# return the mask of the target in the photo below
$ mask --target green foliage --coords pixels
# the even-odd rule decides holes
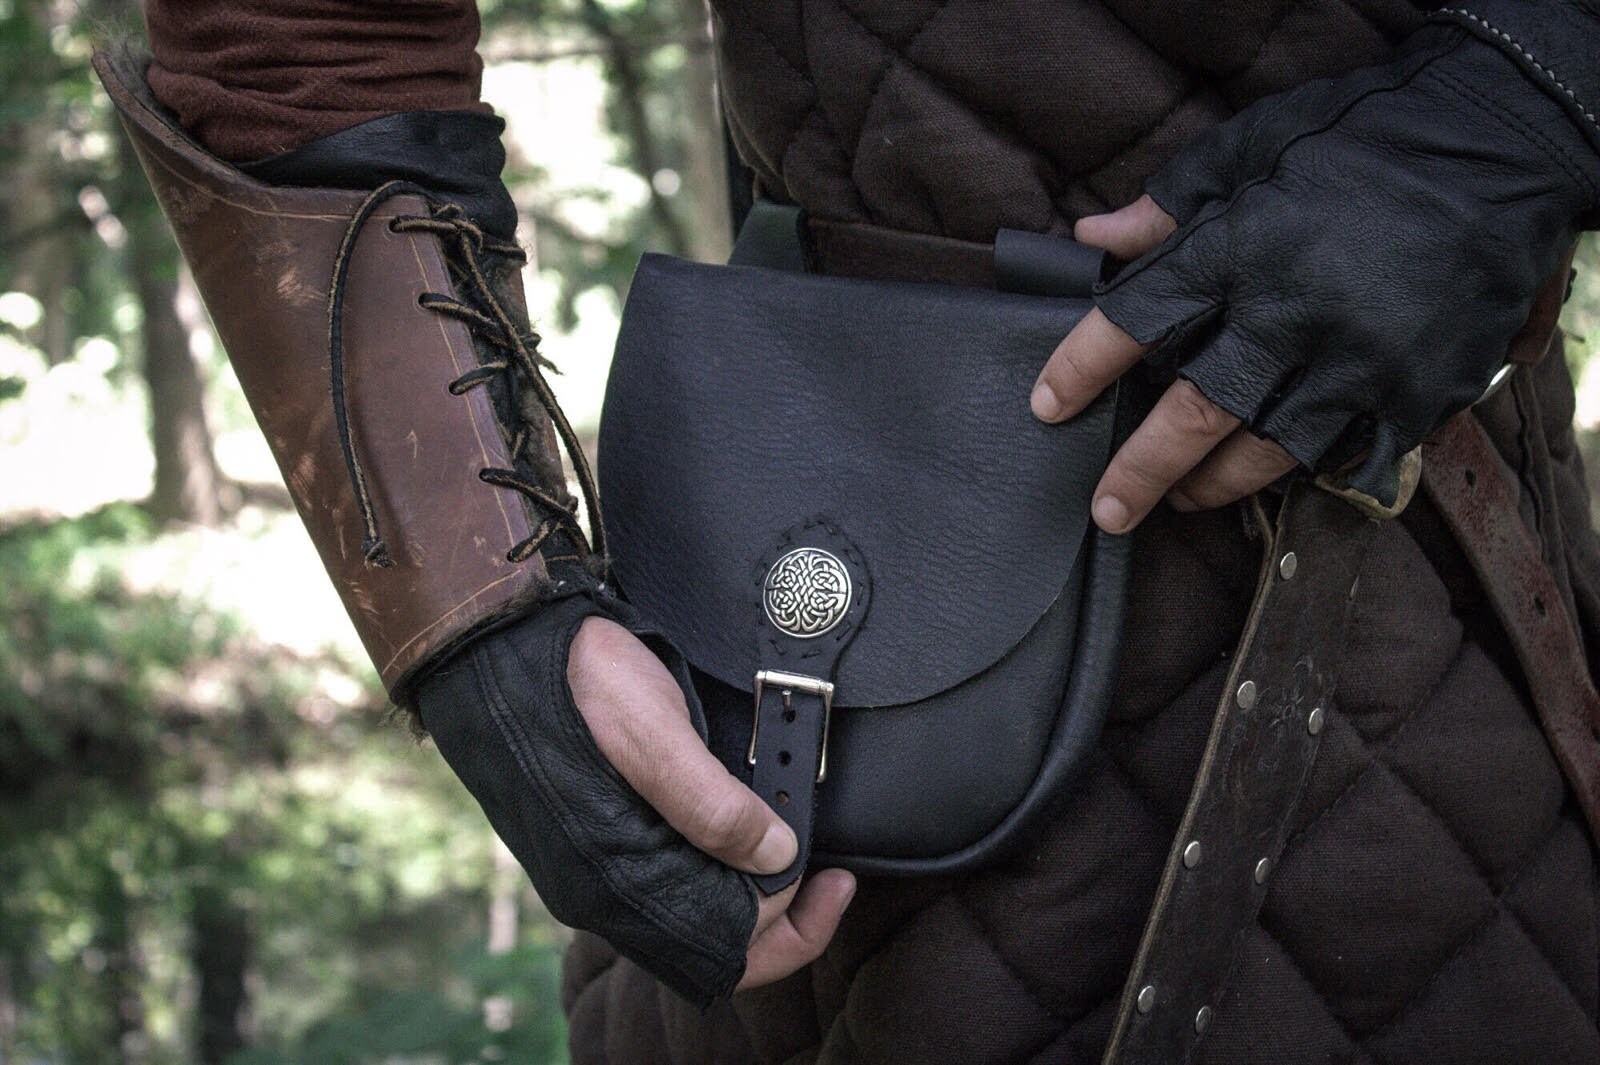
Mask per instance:
[[[0,966],[19,1008],[18,1031],[0,1034],[0,1051],[74,1063],[122,1062],[130,1039],[149,1063],[189,1061],[196,1017],[184,1007],[202,978],[193,940],[218,927],[247,939],[250,970],[263,985],[252,1006],[261,1039],[248,1062],[559,1061],[563,1034],[556,989],[557,934],[546,918],[527,921],[517,950],[491,959],[483,953],[483,920],[493,887],[490,839],[479,815],[436,757],[382,719],[368,673],[331,654],[303,657],[255,640],[244,625],[195,598],[131,587],[125,575],[178,534],[158,534],[135,506],[118,504],[80,519],[28,524],[0,533],[0,580],[5,606],[0,645]],[[486,1022],[486,1000],[505,1023]]]
[[[1566,334],[1566,355],[1575,380],[1581,379],[1582,373],[1600,345],[1600,235],[1589,233],[1582,240],[1573,264],[1575,273],[1569,299],[1562,316],[1562,324]]]

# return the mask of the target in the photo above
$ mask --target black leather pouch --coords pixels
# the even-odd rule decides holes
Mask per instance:
[[[803,856],[789,872],[756,881],[767,892],[789,883],[809,861],[865,872],[908,875],[953,872],[1004,856],[1057,807],[1097,741],[1119,652],[1127,544],[1092,525],[1088,503],[1119,435],[1115,388],[1070,422],[1050,427],[1031,417],[1028,392],[1054,346],[1087,311],[1096,260],[1068,241],[1011,234],[999,244],[1024,251],[1021,287],[1076,293],[1056,297],[944,285],[867,281],[746,265],[711,266],[647,254],[637,270],[626,306],[603,412],[598,465],[614,574],[623,592],[693,665],[713,750],[798,830]]]

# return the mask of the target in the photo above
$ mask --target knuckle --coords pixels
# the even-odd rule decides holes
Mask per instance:
[[[752,806],[738,793],[728,790],[707,799],[702,807],[696,843],[705,851],[719,855],[728,855],[754,849],[760,840],[757,823]]]
[[[1047,381],[1058,396],[1064,398],[1091,387],[1094,382],[1094,378],[1082,361],[1082,356],[1074,351],[1063,351],[1051,360],[1047,376]]]
[[[1150,456],[1143,453],[1129,454],[1120,464],[1115,480],[1121,482],[1117,487],[1135,489],[1138,495],[1144,496],[1162,491],[1171,479]]]
[[[1168,394],[1172,405],[1172,416],[1179,429],[1185,432],[1208,437],[1220,436],[1230,431],[1236,423],[1236,419],[1210,400],[1191,381],[1181,380],[1174,384]]]

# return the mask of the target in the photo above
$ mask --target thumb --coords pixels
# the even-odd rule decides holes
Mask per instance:
[[[1158,206],[1148,194],[1131,204],[1111,213],[1083,217],[1075,225],[1074,236],[1079,242],[1102,248],[1123,261],[1132,261],[1163,242],[1176,228],[1176,221]]]

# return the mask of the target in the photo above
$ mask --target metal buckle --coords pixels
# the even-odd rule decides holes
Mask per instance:
[[[1473,406],[1483,403],[1494,395],[1502,388],[1517,369],[1518,363],[1508,361],[1499,368],[1482,394],[1474,401]]]
[[[822,741],[816,783],[820,784],[825,780],[827,769],[827,752],[834,684],[814,677],[771,670],[757,671],[754,680],[754,716],[751,741],[747,755],[747,764],[753,767],[756,763],[761,703],[765,687],[780,687],[783,710],[790,711],[792,702],[792,696],[795,691],[820,697],[823,703],[823,718]]]

